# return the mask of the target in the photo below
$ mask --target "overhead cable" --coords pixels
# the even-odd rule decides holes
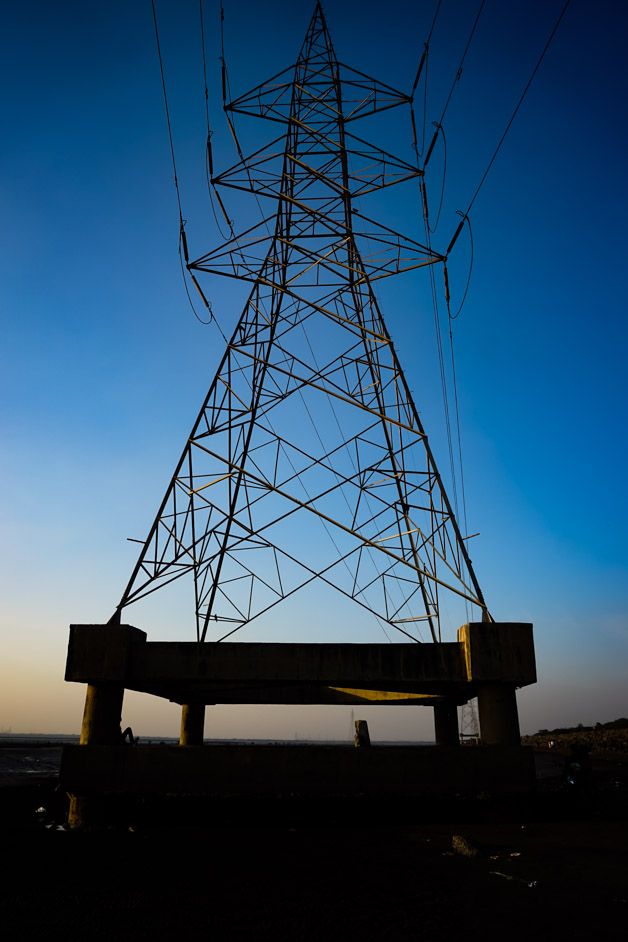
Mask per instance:
[[[514,111],[484,173],[467,209],[465,216],[469,213],[477,197],[488,174],[499,151],[523,101],[558,28],[571,1],[567,0],[538,60],[536,65],[526,85]]]
[[[427,103],[427,81],[429,57],[429,45],[434,29],[440,8],[442,0],[438,0],[438,2],[428,37],[424,45],[424,49],[415,78],[410,98],[410,108],[414,147],[418,158],[422,155],[425,149],[425,138]],[[416,89],[424,67],[425,66],[423,113],[422,140],[421,150],[419,153],[416,129],[413,102]]]
[[[429,149],[423,168],[425,170],[438,136],[438,131],[441,126],[448,108],[456,85],[460,79],[462,73],[464,61],[471,43],[484,6],[485,0],[481,0],[480,6],[470,33],[448,96],[439,121],[435,123],[436,127],[436,131]]]
[[[171,124],[166,89],[163,65],[157,23],[154,0],[151,0],[155,31],[161,78],[165,109],[166,114],[169,139],[175,186],[176,191],[181,225],[183,225],[182,209],[178,182]]]
[[[208,325],[213,318],[211,303],[206,298],[196,280],[192,277],[210,315],[210,320],[206,321],[199,316],[195,308],[190,295],[185,274],[185,267],[182,252],[185,257],[185,263],[189,262],[185,226],[186,222],[183,217],[180,192],[179,188],[171,123],[170,118],[163,65],[154,0],[151,0],[160,70],[163,94],[167,123],[175,187],[179,212],[179,237],[178,252],[184,284],[189,303],[196,318],[202,325]]]

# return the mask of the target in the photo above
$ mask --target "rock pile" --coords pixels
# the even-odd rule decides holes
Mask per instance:
[[[555,750],[560,753],[567,752],[572,744],[578,742],[589,746],[592,756],[603,759],[607,758],[611,759],[624,758],[628,761],[628,729],[613,729],[598,728],[591,730],[580,730],[562,733],[551,732],[522,737],[521,744],[531,746],[537,749],[548,749],[548,741],[552,740],[556,742]]]

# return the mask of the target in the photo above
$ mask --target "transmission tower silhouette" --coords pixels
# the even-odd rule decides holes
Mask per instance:
[[[460,718],[459,725],[461,742],[479,742],[480,736],[480,731],[477,699],[473,698],[466,703],[462,704],[460,708]]]
[[[373,289],[374,281],[418,268],[443,264],[446,256],[359,213],[354,206],[355,198],[423,176],[420,169],[353,134],[356,122],[377,112],[410,103],[410,97],[337,61],[321,7],[318,3],[295,65],[224,105],[241,159],[232,168],[211,177],[214,186],[244,190],[267,200],[272,212],[259,223],[194,261],[185,256],[195,281],[210,272],[251,283],[251,291],[217,369],[112,621],[119,621],[122,610],[175,580],[190,578],[193,586],[197,641],[222,641],[315,582],[332,588],[410,639],[441,641],[443,603],[446,596],[479,607],[482,621],[491,620],[457,521]],[[284,134],[248,157],[242,156],[232,121],[237,112],[283,125]]]

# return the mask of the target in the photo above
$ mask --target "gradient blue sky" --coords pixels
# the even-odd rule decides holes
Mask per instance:
[[[62,682],[69,623],[105,621],[117,603],[136,556],[126,536],[144,537],[213,373],[222,345],[217,329],[197,323],[185,297],[177,256],[178,220],[150,2],[37,2],[5,0],[1,9],[0,61],[2,96],[1,200],[4,235],[0,257],[2,320],[2,573],[0,727],[21,731],[73,732],[79,729],[84,690]],[[475,259],[470,295],[454,330],[467,496],[474,565],[495,618],[534,622],[539,683],[519,693],[522,729],[609,720],[628,713],[628,621],[626,613],[626,339],[624,274],[626,247],[626,6],[617,2],[573,0],[472,212]],[[488,0],[446,118],[447,172],[443,213],[434,246],[444,250],[477,184],[563,5],[562,0]],[[204,101],[197,1],[156,2],[183,204],[193,257],[222,242],[211,215],[204,178]],[[402,90],[410,89],[436,5],[431,2],[332,0],[323,5],[339,59]],[[315,4],[225,0],[225,46],[232,91],[237,95],[294,61]],[[378,288],[383,310],[441,465],[446,461],[434,329],[421,275]],[[349,734],[349,709],[215,708],[210,712],[205,735],[338,736]],[[465,0],[444,0],[431,46],[427,124],[438,118],[479,4]],[[216,167],[227,168],[238,159],[220,107],[219,3],[204,4],[210,104]],[[128,694],[124,717],[141,736],[178,734],[179,708]],[[430,738],[430,710],[365,710],[374,737]],[[422,232],[417,189],[409,185],[362,209],[411,235]],[[408,115],[400,108],[357,133],[407,156],[410,139]],[[150,623],[128,618],[154,637],[192,637],[192,611],[170,607],[152,613]],[[230,332],[247,291],[218,279],[204,283],[222,327]],[[463,290],[469,256],[466,233],[453,252],[450,273],[454,303]],[[242,120],[238,128],[245,151],[276,135],[277,126]],[[245,196],[227,202],[238,230],[259,221],[255,202]],[[443,154],[440,145],[431,163],[430,200],[438,202]]]

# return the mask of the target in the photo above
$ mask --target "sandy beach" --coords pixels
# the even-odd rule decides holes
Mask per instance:
[[[567,937],[578,939],[613,931],[627,919],[628,875],[625,850],[628,839],[628,766],[622,762],[595,761],[596,806],[585,813],[570,807],[559,789],[561,757],[537,752],[537,788],[528,798],[434,801],[403,807],[365,800],[256,802],[218,801],[208,808],[198,801],[178,814],[154,804],[130,826],[87,833],[69,832],[62,827],[66,797],[55,791],[55,747],[28,747],[18,752],[0,747],[0,817],[7,865],[0,887],[3,926],[8,938],[61,933],[64,939],[207,939],[318,939],[325,938],[410,939]],[[5,771],[22,764],[20,776]]]

